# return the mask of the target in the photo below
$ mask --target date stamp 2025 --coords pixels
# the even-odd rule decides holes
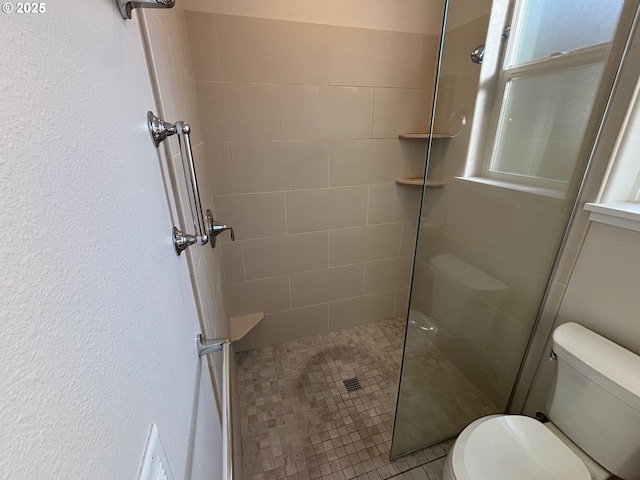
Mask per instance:
[[[1,8],[3,13],[8,14],[12,13],[19,14],[42,14],[46,12],[46,3],[42,2],[21,2],[13,3],[7,2],[3,3]]]

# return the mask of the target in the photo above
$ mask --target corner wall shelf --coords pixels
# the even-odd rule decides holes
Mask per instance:
[[[431,133],[428,132],[421,133],[402,133],[398,135],[398,138],[403,139],[428,139]],[[433,133],[432,136],[435,139],[440,139],[453,138],[453,135],[449,133]]]
[[[264,313],[261,312],[257,313],[234,317],[230,317],[231,331],[231,341],[234,342],[240,340],[264,318]]]
[[[425,182],[423,177],[407,177],[405,178],[397,178],[395,181],[396,184],[402,185],[419,186],[423,186]],[[437,188],[445,186],[445,183],[439,180],[426,179],[426,186],[432,188]]]

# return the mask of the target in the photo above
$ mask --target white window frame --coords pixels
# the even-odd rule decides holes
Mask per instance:
[[[599,192],[595,202],[585,204],[585,210],[590,212],[589,220],[601,223],[640,232],[640,80],[634,78],[636,85],[627,110],[622,126],[619,133]],[[631,75],[636,76],[635,69],[628,73],[623,65],[623,82]],[[624,89],[620,89],[620,95],[624,95]],[[638,59],[630,58],[632,62]]]
[[[513,65],[522,25],[526,3],[533,0],[518,0],[513,17],[513,22],[502,68],[498,77],[498,85],[495,98],[498,103],[495,109],[488,131],[493,133],[487,147],[487,154],[481,168],[480,176],[490,180],[512,184],[533,187],[549,191],[566,192],[570,181],[561,181],[533,176],[498,171],[493,169],[496,162],[498,144],[502,129],[504,116],[504,105],[510,82],[519,78],[529,78],[544,74],[557,72],[567,69],[606,61],[610,46],[609,42],[537,59],[527,62]]]

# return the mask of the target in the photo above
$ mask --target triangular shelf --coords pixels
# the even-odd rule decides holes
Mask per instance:
[[[396,184],[404,185],[419,186],[424,186],[424,177],[407,177],[405,178],[397,178],[395,181]],[[445,183],[439,180],[427,179],[426,186],[433,188],[444,187]]]
[[[401,139],[428,139],[430,135],[428,131],[423,133],[402,133],[397,136]],[[449,133],[433,133],[432,136],[434,139],[438,139],[453,138],[453,135]]]

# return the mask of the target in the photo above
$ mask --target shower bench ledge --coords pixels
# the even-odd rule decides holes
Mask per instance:
[[[250,314],[236,317],[231,317],[230,321],[231,327],[231,341],[235,342],[240,340],[248,334],[259,322],[263,320],[264,316],[263,312]]]

